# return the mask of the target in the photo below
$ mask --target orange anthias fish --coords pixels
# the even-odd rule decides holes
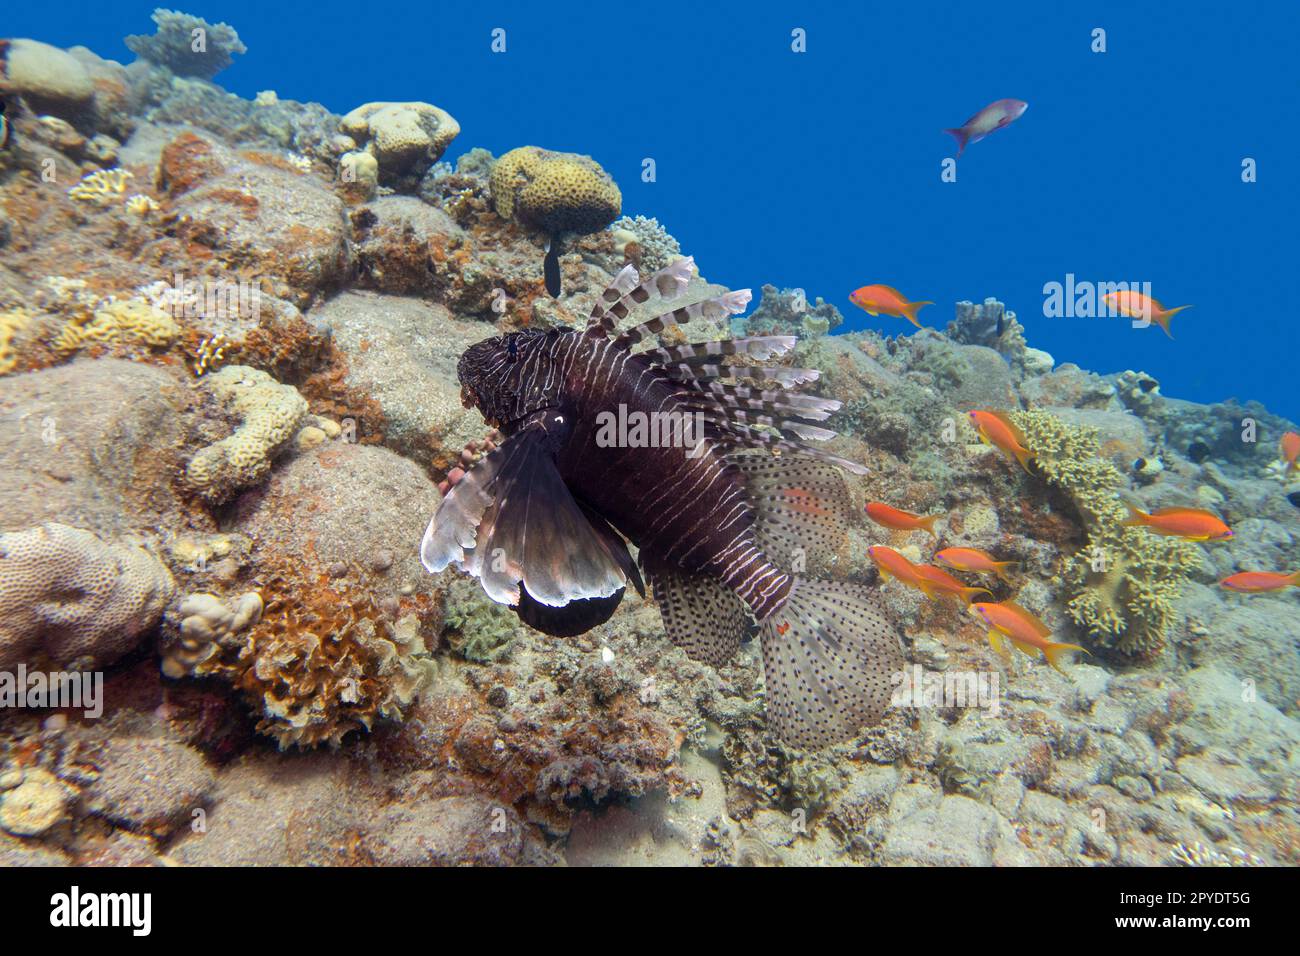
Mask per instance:
[[[990,598],[994,596],[987,588],[968,586],[943,570],[931,564],[914,565],[915,574],[929,587],[923,589],[929,598],[942,597],[956,597],[969,604],[977,594],[987,594]]]
[[[968,548],[947,548],[936,553],[934,557],[941,564],[960,571],[984,573],[992,573],[1005,582],[1011,583],[1006,571],[1015,565],[1015,561],[998,561],[986,552],[978,549]]]
[[[1117,312],[1128,317],[1141,319],[1158,324],[1172,340],[1173,338],[1169,328],[1169,321],[1172,316],[1192,306],[1188,305],[1166,310],[1157,300],[1137,291],[1129,290],[1106,293],[1102,300],[1109,305]]]
[[[1223,540],[1232,537],[1233,532],[1219,517],[1208,511],[1190,508],[1168,507],[1149,513],[1144,512],[1129,503],[1130,517],[1122,523],[1127,527],[1143,527],[1161,535],[1179,537],[1194,541]]]
[[[1295,432],[1285,432],[1281,439],[1280,446],[1282,460],[1287,464],[1287,473],[1289,474],[1300,468],[1298,461],[1300,457],[1300,435]]]
[[[894,530],[910,531],[915,530],[924,530],[937,538],[933,525],[942,515],[921,516],[901,510],[879,502],[871,502],[866,505],[866,514],[876,523]]]
[[[1242,571],[1220,580],[1220,585],[1228,589],[1242,593],[1257,593],[1275,591],[1294,586],[1300,588],[1300,571],[1289,573],[1254,571]]]
[[[968,413],[971,422],[983,442],[1002,451],[1008,458],[1016,460],[1027,473],[1032,475],[1028,467],[1028,461],[1034,457],[1034,453],[1024,447],[1025,437],[1019,428],[1013,424],[1005,413],[991,410],[974,410]]]
[[[998,129],[1005,127],[1023,115],[1028,105],[1025,101],[1014,99],[1001,99],[990,104],[966,121],[961,127],[943,130],[956,138],[959,147],[957,157],[960,158],[966,146],[979,141]]]
[[[1050,641],[1051,632],[1047,625],[1029,611],[1013,602],[1008,601],[1000,603],[974,603],[969,606],[969,612],[983,621],[989,627],[988,635],[992,648],[1004,656],[1010,655],[1001,638],[1006,637],[1010,643],[1027,656],[1036,657],[1039,650],[1053,668],[1060,671],[1058,660],[1066,653],[1072,651],[1088,652],[1078,645]]]
[[[889,286],[877,284],[864,286],[852,292],[849,300],[872,316],[883,314],[907,319],[918,328],[923,328],[916,317],[921,307],[934,303],[929,301],[910,302],[897,290]]]
[[[917,568],[904,556],[892,548],[881,546],[868,547],[868,555],[879,570],[882,578],[892,578],[907,586],[926,591],[929,585],[917,572]]]

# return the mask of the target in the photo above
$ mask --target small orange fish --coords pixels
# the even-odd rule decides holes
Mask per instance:
[[[866,514],[876,523],[892,529],[905,531],[924,530],[937,538],[933,525],[942,515],[922,516],[900,510],[879,502],[871,502],[866,505]]]
[[[1254,571],[1243,571],[1229,576],[1219,582],[1225,588],[1242,593],[1257,593],[1281,590],[1293,586],[1300,587],[1300,571],[1289,573]]]
[[[1192,306],[1182,306],[1167,310],[1156,300],[1140,292],[1129,290],[1106,293],[1102,300],[1109,305],[1117,312],[1128,317],[1141,319],[1157,323],[1171,339],[1173,338],[1169,328],[1169,321],[1172,316]]]
[[[962,571],[982,573],[992,573],[1005,582],[1011,583],[1006,573],[1007,569],[1016,565],[1015,561],[998,561],[986,552],[978,549],[968,548],[948,548],[935,553],[935,559],[945,566]]]
[[[1294,473],[1300,466],[1299,460],[1300,456],[1300,435],[1295,432],[1285,432],[1281,439],[1280,446],[1282,459],[1287,465],[1287,474]]]
[[[868,547],[868,555],[879,570],[882,578],[892,578],[907,586],[919,589],[927,592],[928,584],[917,572],[917,568],[904,556],[895,550],[884,546]]]
[[[987,588],[967,586],[961,581],[934,565],[923,564],[913,566],[916,574],[928,587],[923,589],[929,598],[944,597],[957,597],[969,604],[977,594],[987,594],[990,598],[994,596]]]
[[[993,649],[1007,658],[1011,654],[1001,639],[1005,636],[1015,648],[1030,657],[1036,657],[1039,650],[1053,668],[1060,671],[1058,662],[1061,656],[1070,651],[1088,652],[1078,645],[1050,641],[1051,632],[1045,623],[1026,609],[1010,601],[1000,603],[972,603],[968,609],[969,613],[981,619],[988,627],[988,638]]]
[[[849,297],[850,301],[872,315],[883,314],[907,319],[918,328],[923,328],[916,317],[921,307],[934,303],[930,301],[910,302],[897,290],[886,285],[875,284],[862,287],[852,292]]]
[[[983,442],[1002,451],[1008,458],[1017,461],[1026,472],[1032,475],[1028,467],[1028,462],[1035,454],[1024,446],[1025,438],[1021,431],[1004,412],[989,410],[974,410],[968,413],[970,421]]]
[[[1161,535],[1179,537],[1198,542],[1232,538],[1233,532],[1219,517],[1208,511],[1190,508],[1168,507],[1149,513],[1144,512],[1129,503],[1130,517],[1122,523],[1127,527],[1143,527]]]

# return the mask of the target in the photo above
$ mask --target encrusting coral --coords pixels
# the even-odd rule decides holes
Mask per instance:
[[[548,151],[535,146],[525,146],[511,150],[495,162],[490,177],[490,189],[493,205],[499,215],[551,235],[563,232],[582,234],[598,231],[611,223],[621,212],[621,193],[611,177],[590,157],[577,154]]]
[[[1127,512],[1118,492],[1124,482],[1121,474],[1102,454],[1097,429],[1069,425],[1046,412],[1028,411],[1011,416],[1024,433],[1040,472],[1069,496],[1083,521],[1088,538],[1087,546],[1067,558],[1058,579],[1071,596],[1067,603],[1068,615],[1100,645],[1129,657],[1151,659],[1160,653],[1175,619],[1174,605],[1191,571],[1200,561],[1199,551],[1192,544],[1123,525]]]
[[[259,715],[257,730],[276,739],[282,750],[291,747],[310,748],[325,743],[336,748],[350,731],[370,730],[378,719],[398,720],[432,682],[437,668],[420,633],[420,617],[413,612],[390,621],[367,596],[339,593],[322,580],[313,585],[278,577],[263,588],[272,596],[263,610],[260,595],[244,595],[233,610],[212,595],[191,595],[182,606],[182,635],[179,647],[163,650],[167,676],[217,676],[239,689]],[[312,593],[294,594],[305,585]]]
[[[168,569],[146,549],[124,542],[108,544],[87,531],[52,522],[26,530],[0,535],[0,670],[8,670],[20,663],[46,661],[54,665],[91,669],[112,663],[135,647],[139,637],[159,620],[175,589]]]
[[[219,503],[226,500],[239,490],[257,484],[269,472],[272,459],[295,435],[307,415],[307,401],[291,386],[279,384],[265,372],[245,366],[228,366],[200,379],[200,383],[226,411],[241,422],[231,435],[200,450],[187,465],[186,478],[190,485],[210,502]]]

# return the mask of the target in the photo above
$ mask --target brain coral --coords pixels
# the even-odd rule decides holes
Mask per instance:
[[[583,234],[598,231],[612,222],[621,212],[621,193],[611,177],[590,157],[576,154],[553,152],[533,146],[525,146],[507,152],[493,166],[490,178],[490,190],[494,208],[503,217],[550,234],[569,232]]]
[[[186,477],[191,486],[213,504],[225,501],[240,489],[259,483],[269,471],[272,459],[295,435],[307,415],[308,405],[294,387],[278,383],[266,373],[246,366],[229,366],[200,379],[200,383],[225,410],[241,422],[233,434],[199,451],[187,466]]]
[[[126,300],[108,299],[91,313],[76,314],[62,328],[52,344],[57,351],[69,353],[93,344],[133,344],[154,347],[164,347],[172,343],[180,334],[179,327],[170,314],[154,306],[142,298],[137,297]]]
[[[1191,570],[1201,561],[1197,547],[1179,539],[1162,537],[1121,525],[1128,514],[1117,492],[1124,482],[1120,473],[1101,453],[1098,431],[1089,427],[1068,425],[1052,415],[1032,410],[1014,415],[1040,470],[1070,497],[1082,517],[1089,544],[1067,559],[1059,578],[1072,596],[1067,605],[1068,613],[1097,643],[1129,657],[1149,659],[1159,654],[1175,618],[1173,606]]]
[[[282,750],[291,746],[307,748],[326,743],[336,748],[352,730],[370,730],[378,718],[401,720],[407,709],[433,681],[436,666],[420,634],[419,616],[410,613],[390,622],[368,598],[336,593],[323,579],[304,594],[301,580],[271,574],[266,590],[273,595],[254,622],[253,602],[244,597],[233,612],[209,595],[190,596],[182,610],[189,625],[182,623],[182,653],[163,654],[168,675],[219,676],[241,690],[261,716],[256,729],[276,739]],[[193,626],[194,618],[203,618],[202,626]],[[212,642],[207,650],[201,647],[205,638]]]
[[[41,662],[89,669],[110,664],[135,647],[139,636],[158,622],[174,591],[173,579],[163,564],[142,548],[126,543],[106,544],[87,531],[52,522],[26,530],[0,535],[0,670],[7,670],[19,663]]]

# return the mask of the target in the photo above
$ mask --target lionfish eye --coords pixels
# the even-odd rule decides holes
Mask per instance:
[[[512,338],[507,340],[507,350],[509,361],[515,361],[518,357],[518,350],[517,341]]]

